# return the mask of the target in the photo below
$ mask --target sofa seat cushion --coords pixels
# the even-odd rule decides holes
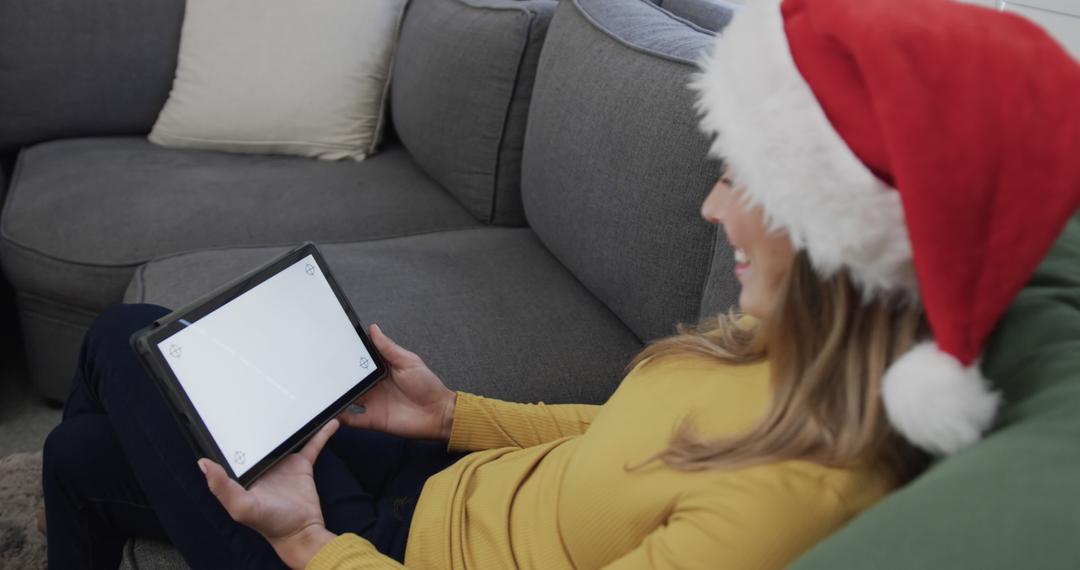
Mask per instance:
[[[187,251],[235,246],[286,244],[307,240],[327,242],[352,241],[480,225],[446,192],[419,169],[401,146],[391,147],[366,162],[331,163],[291,157],[249,156],[210,152],[169,150],[153,145],[141,138],[68,139],[31,147],[21,154],[2,215],[2,253],[5,272],[18,291],[94,312],[120,300],[135,268],[150,259]]]
[[[545,250],[533,233],[527,228],[481,228],[356,243],[319,245],[331,269],[363,323],[378,322],[393,339],[421,355],[451,388],[509,400],[528,401],[602,403],[618,384],[626,364],[642,344],[634,334]],[[233,249],[199,252],[151,262],[138,270],[124,299],[128,302],[151,302],[175,309],[289,249],[285,247]]]

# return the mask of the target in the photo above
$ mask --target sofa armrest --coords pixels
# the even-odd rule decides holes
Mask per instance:
[[[5,0],[0,3],[0,153],[34,143],[61,137],[148,133],[169,92],[174,74],[184,7],[184,0],[98,0],[91,2],[63,0]]]

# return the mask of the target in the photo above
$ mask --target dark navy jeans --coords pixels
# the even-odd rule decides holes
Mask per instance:
[[[49,434],[44,448],[43,483],[47,511],[49,567],[53,569],[80,568],[117,568],[124,543],[133,536],[170,540],[192,568],[284,568],[271,547],[257,532],[234,522],[210,492],[196,462],[197,458],[159,391],[128,344],[131,334],[169,311],[153,305],[117,305],[97,318],[85,337],[61,424]],[[409,526],[419,493],[428,477],[452,464],[461,455],[448,453],[443,443],[408,440],[373,432],[342,427],[329,441],[314,466],[314,475],[327,528],[334,533],[353,532],[369,540],[383,553],[402,562]]]

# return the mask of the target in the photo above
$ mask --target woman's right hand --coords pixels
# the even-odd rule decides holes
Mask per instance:
[[[456,393],[448,389],[443,383],[425,364],[419,356],[401,347],[384,334],[378,326],[373,324],[369,328],[369,335],[386,362],[389,370],[385,378],[356,400],[355,404],[365,407],[364,413],[354,413],[347,410],[338,416],[339,422],[350,427],[376,430],[402,437],[417,439],[449,440],[456,401]]]

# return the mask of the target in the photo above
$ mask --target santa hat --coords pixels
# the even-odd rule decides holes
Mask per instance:
[[[990,332],[1028,279],[1080,202],[1080,66],[1040,29],[1020,17],[944,0],[753,0],[721,34],[692,87],[698,91],[703,130],[716,136],[710,152],[726,162],[734,182],[750,203],[761,206],[771,228],[785,230],[823,276],[845,268],[867,297],[901,289],[923,304],[934,338],[896,359],[883,378],[883,400],[891,424],[911,442],[935,454],[947,454],[975,441],[991,426],[1000,399],[979,372],[978,361]]]

